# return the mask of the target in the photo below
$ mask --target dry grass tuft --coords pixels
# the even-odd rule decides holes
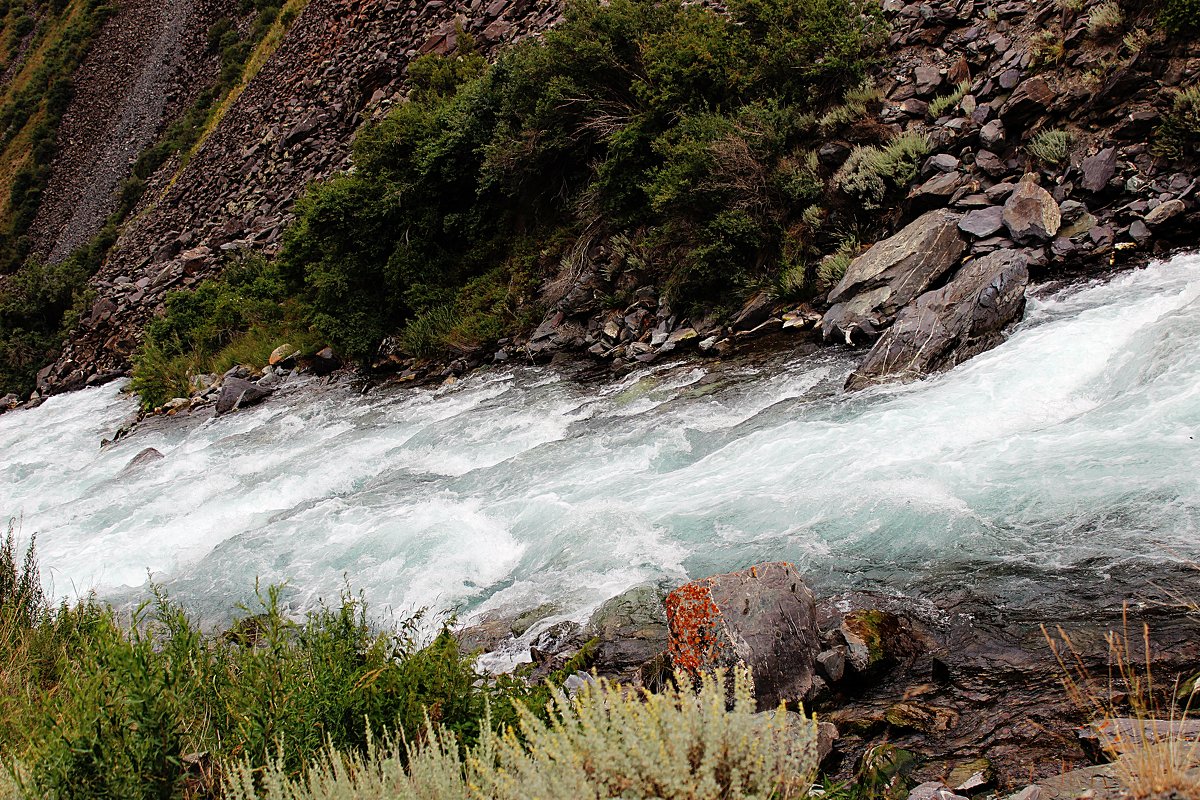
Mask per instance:
[[[1181,690],[1178,681],[1167,691],[1154,683],[1149,626],[1143,626],[1141,638],[1142,658],[1134,653],[1126,617],[1122,633],[1111,631],[1106,637],[1110,666],[1108,675],[1101,679],[1092,675],[1070,637],[1061,627],[1056,630],[1057,639],[1043,628],[1043,632],[1063,673],[1063,681],[1071,702],[1094,718],[1093,728],[1099,744],[1113,759],[1114,773],[1131,800],[1157,800],[1161,798],[1200,798],[1200,724],[1190,718],[1192,694]]]

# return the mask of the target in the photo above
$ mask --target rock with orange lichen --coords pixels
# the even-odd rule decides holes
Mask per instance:
[[[690,582],[669,593],[665,602],[670,635],[669,651],[674,668],[696,673],[743,664],[751,667],[760,708],[773,707],[781,701],[803,701],[814,688],[816,654],[822,649],[813,596],[794,566],[785,562],[770,562],[739,571]]]

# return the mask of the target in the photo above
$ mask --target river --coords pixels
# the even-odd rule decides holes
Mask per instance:
[[[1020,613],[1062,616],[1121,599],[1151,581],[1188,574],[1183,565],[1200,559],[1200,256],[1185,257],[1035,298],[1008,342],[948,373],[915,384],[846,395],[840,389],[859,355],[837,348],[804,357],[783,352],[741,361],[659,363],[602,386],[546,368],[495,368],[471,374],[451,387],[356,392],[350,386],[282,392],[263,405],[221,419],[160,421],[103,450],[99,445],[136,406],[117,383],[52,398],[35,410],[0,415],[0,512],[18,517],[22,537],[36,532],[46,586],[58,596],[131,597],[152,577],[201,613],[219,618],[252,592],[255,581],[288,583],[287,600],[299,608],[336,595],[346,581],[379,609],[457,609],[467,617],[495,608],[556,607],[548,621],[583,619],[601,601],[643,581],[680,581],[765,560],[792,559],[822,591],[862,588],[940,598],[971,597]],[[129,460],[149,446],[166,458],[126,472]]]

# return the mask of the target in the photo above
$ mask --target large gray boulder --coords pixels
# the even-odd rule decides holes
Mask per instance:
[[[785,562],[772,562],[691,582],[671,591],[665,602],[670,635],[669,651],[674,668],[695,674],[744,666],[751,668],[760,709],[775,707],[781,700],[798,701],[805,699],[814,688],[816,658],[822,648],[813,596],[794,566]]]
[[[216,414],[224,414],[242,408],[248,407],[261,402],[272,393],[271,389],[262,387],[241,378],[227,377],[222,384],[216,405]]]
[[[868,251],[851,262],[842,279],[827,297],[831,307],[822,318],[822,333],[825,338],[852,341],[865,341],[875,338],[879,330],[890,324],[899,310],[938,281],[957,265],[967,246],[957,230],[962,215],[940,208],[922,215],[893,236],[874,245]]]
[[[602,604],[593,614],[584,630],[583,638],[599,640],[594,665],[602,674],[622,673],[639,666],[667,648],[667,623],[663,603],[664,592],[657,585],[644,584],[632,588]]]
[[[1009,231],[1011,239],[1020,244],[1040,245],[1052,240],[1058,232],[1062,221],[1060,208],[1052,196],[1036,182],[1036,175],[1026,174],[1004,204],[1003,220]]]
[[[947,369],[993,347],[1002,341],[1004,328],[1023,314],[1025,303],[1025,289],[1029,279],[1026,253],[1005,248],[968,263],[945,287],[925,294],[900,312],[893,327],[877,342],[859,367],[847,380],[846,389],[852,391],[885,382],[907,382]]]

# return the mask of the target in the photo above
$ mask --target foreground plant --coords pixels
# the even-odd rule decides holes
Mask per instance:
[[[1072,703],[1095,718],[1094,729],[1105,752],[1113,758],[1113,770],[1119,782],[1132,800],[1200,797],[1200,741],[1190,732],[1191,692],[1182,691],[1177,680],[1171,688],[1156,686],[1151,665],[1151,645],[1148,626],[1143,626],[1141,640],[1143,658],[1139,660],[1132,650],[1127,620],[1122,633],[1110,632],[1106,638],[1111,669],[1104,679],[1093,677],[1068,634],[1059,627],[1056,639],[1046,632],[1046,638],[1063,673],[1064,684]]]
[[[811,719],[788,714],[782,709],[774,715],[756,713],[749,670],[738,670],[733,677],[733,706],[727,707],[725,674],[708,675],[697,685],[681,675],[677,687],[656,695],[637,691],[603,680],[587,683],[573,699],[556,688],[548,721],[521,705],[517,727],[494,734],[487,725],[478,745],[461,760],[455,736],[431,724],[421,744],[407,747],[394,739],[370,748],[364,757],[328,749],[303,778],[294,778],[279,764],[259,776],[245,763],[231,768],[227,796],[234,800],[329,800],[413,797],[434,800],[533,800],[539,798],[658,798],[676,800],[802,797],[811,785],[817,768],[816,723]]]

